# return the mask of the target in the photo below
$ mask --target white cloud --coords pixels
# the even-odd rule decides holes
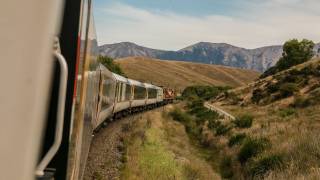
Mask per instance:
[[[320,40],[320,15],[317,11],[317,7],[320,7],[320,3],[316,0],[271,0],[264,3],[259,0],[249,0],[242,12],[238,11],[239,17],[212,15],[201,17],[195,17],[178,14],[171,12],[158,11],[153,12],[118,3],[107,8],[103,8],[99,16],[97,23],[98,39],[101,44],[128,41],[154,48],[176,50],[200,41],[215,42],[223,42],[247,48],[254,48],[268,45],[281,44],[285,41],[292,38],[307,38],[319,42]]]

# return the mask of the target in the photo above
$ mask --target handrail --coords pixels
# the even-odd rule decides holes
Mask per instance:
[[[60,66],[60,76],[59,93],[58,100],[57,117],[57,121],[56,125],[55,136],[53,144],[40,162],[38,166],[37,165],[36,174],[38,176],[43,176],[45,168],[46,168],[57,152],[61,144],[62,140],[63,133],[64,119],[65,104],[66,94],[67,83],[68,73],[68,67],[65,58],[59,52],[55,51],[54,54],[58,61]]]

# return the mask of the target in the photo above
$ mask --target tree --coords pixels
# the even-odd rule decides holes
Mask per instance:
[[[99,62],[103,65],[109,70],[112,72],[116,73],[117,74],[125,76],[124,72],[122,70],[118,64],[115,64],[113,59],[109,57],[105,56],[98,56],[98,62]]]
[[[282,56],[274,67],[271,68],[261,75],[261,79],[265,77],[290,68],[291,67],[305,62],[311,59],[314,55],[313,49],[315,44],[311,41],[306,39],[301,40],[303,41],[298,41],[297,39],[293,39],[286,42],[283,47],[283,52]]]

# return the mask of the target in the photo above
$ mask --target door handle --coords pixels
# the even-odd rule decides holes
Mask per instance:
[[[36,169],[36,175],[38,176],[42,176],[44,175],[44,171],[59,149],[60,146],[62,141],[63,132],[64,120],[65,102],[66,98],[68,71],[68,67],[65,59],[62,54],[56,51],[55,50],[54,55],[58,62],[60,67],[60,75],[59,90],[58,101],[57,112],[57,116],[55,134],[54,141],[52,145],[48,151],[45,155],[41,160]]]

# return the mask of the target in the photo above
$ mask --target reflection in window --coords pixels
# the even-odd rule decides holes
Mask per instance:
[[[110,97],[113,97],[112,90],[113,87],[112,80],[108,79],[106,80],[104,80],[103,85],[102,95],[103,95],[101,99],[102,103],[102,109],[104,109],[108,108],[112,105],[113,101],[112,103],[112,98]]]
[[[125,100],[128,101],[131,99],[131,85],[126,85],[125,92]]]
[[[148,89],[148,99],[153,99],[157,97],[157,89]]]
[[[138,86],[134,86],[134,99],[145,99],[146,95],[146,88]]]

